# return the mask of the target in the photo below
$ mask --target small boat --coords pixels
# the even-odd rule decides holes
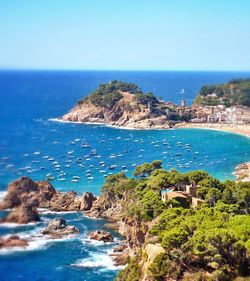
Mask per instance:
[[[85,143],[83,143],[82,146],[82,148],[89,148],[91,146],[89,144]]]
[[[66,178],[59,178],[56,180],[61,181],[66,181]]]

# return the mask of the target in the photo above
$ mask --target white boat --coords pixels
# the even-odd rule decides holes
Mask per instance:
[[[61,181],[66,181],[66,178],[59,178],[56,180]]]
[[[81,147],[85,148],[89,148],[90,146],[90,145],[85,143],[81,145],[83,146]]]

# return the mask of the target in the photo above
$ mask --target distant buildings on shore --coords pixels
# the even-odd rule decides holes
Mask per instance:
[[[227,107],[223,105],[202,105],[194,104],[188,107],[185,99],[182,99],[180,106],[174,104],[170,102],[164,102],[166,109],[166,114],[170,121],[176,121],[174,122],[184,121],[188,121],[194,123],[216,123],[237,124],[250,124],[250,107],[244,106],[233,106]]]
[[[192,109],[193,112],[196,116],[191,119],[191,122],[198,123],[217,123],[238,124],[246,124],[250,123],[250,108],[248,107],[240,106],[236,106],[226,107],[223,105],[212,106],[204,105],[194,105],[193,104]]]

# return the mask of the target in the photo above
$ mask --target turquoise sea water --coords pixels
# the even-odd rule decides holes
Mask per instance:
[[[136,165],[157,159],[163,160],[163,166],[168,169],[175,168],[183,172],[196,169],[204,169],[219,179],[233,178],[232,172],[237,164],[250,160],[250,139],[234,134],[208,130],[184,129],[153,131],[122,130],[102,126],[62,123],[49,121],[50,118],[58,117],[69,110],[79,98],[87,94],[101,83],[116,79],[137,83],[144,91],[151,91],[167,100],[179,103],[181,98],[186,98],[189,104],[203,84],[225,82],[236,77],[250,77],[250,73],[166,72],[0,72],[0,92],[1,96],[0,109],[0,191],[5,192],[8,182],[22,175],[26,175],[36,180],[42,180],[49,176],[54,178],[52,184],[61,191],[73,190],[78,192],[91,191],[98,194],[106,175],[124,170],[129,176]],[[92,220],[76,213],[67,214],[44,214],[42,224],[17,227],[8,225],[0,227],[0,236],[15,232],[24,237],[34,236],[32,244],[26,251],[0,252],[0,266],[1,280],[100,280],[112,280],[118,269],[113,266],[108,254],[114,244],[106,245],[89,243],[87,233],[93,229],[103,228],[105,222],[101,220]],[[37,235],[48,219],[57,216],[62,216],[80,229],[81,235],[72,240],[51,241],[37,238]],[[115,233],[117,240],[122,239]]]

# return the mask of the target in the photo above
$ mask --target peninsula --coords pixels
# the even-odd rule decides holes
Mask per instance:
[[[142,129],[151,128],[168,128],[169,126],[163,105],[152,93],[143,93],[137,85],[114,80],[106,84],[102,84],[92,93],[90,95],[79,101],[71,111],[60,118],[63,121],[87,123],[97,123],[121,127]]]

